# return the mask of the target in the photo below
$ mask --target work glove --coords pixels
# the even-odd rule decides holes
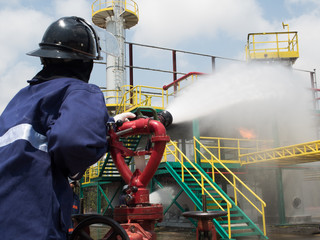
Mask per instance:
[[[116,115],[113,117],[115,122],[119,121],[119,120],[123,122],[129,121],[129,118],[134,118],[137,116],[133,113],[129,112],[126,112]]]

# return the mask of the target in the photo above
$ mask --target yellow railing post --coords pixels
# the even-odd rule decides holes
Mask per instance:
[[[221,149],[220,144],[221,146],[220,139],[218,139],[218,140],[218,159],[221,160]]]
[[[215,177],[214,166],[212,163],[212,179],[214,183],[215,181]],[[211,161],[213,164],[213,158],[211,155]]]
[[[182,176],[181,174],[182,178],[182,182],[184,182],[184,167],[183,156],[181,156],[181,172]]]
[[[234,176],[233,177],[234,191],[234,200],[236,205],[238,205],[237,202],[237,193],[236,180]]]
[[[201,178],[201,185],[202,191],[202,195],[204,195],[204,180],[202,175]]]
[[[261,209],[262,207],[262,214],[263,228],[264,235],[266,235],[266,231],[265,216],[265,212],[264,208],[263,203],[261,203],[262,205]]]
[[[178,158],[179,160],[179,154],[177,148],[177,143],[174,144],[175,150],[175,155],[176,157],[175,158],[176,163]]]
[[[276,40],[277,50],[278,58],[280,56],[279,43],[278,37],[278,33],[276,33]]]
[[[227,205],[228,219],[228,230],[229,240],[231,237],[231,223],[230,212],[230,208],[228,204]]]

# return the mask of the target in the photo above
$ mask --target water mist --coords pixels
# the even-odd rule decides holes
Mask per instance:
[[[238,128],[245,126],[248,128],[254,128],[259,132],[265,132],[266,125],[275,125],[285,135],[284,138],[289,138],[293,141],[299,141],[313,140],[314,136],[313,122],[311,114],[312,106],[312,92],[307,88],[310,88],[309,79],[298,74],[298,72],[284,66],[271,64],[232,64],[215,72],[214,74],[201,77],[193,84],[181,91],[168,107],[167,110],[173,114],[173,123],[175,124],[200,118],[208,120],[203,124],[209,127],[213,124],[219,129]]]

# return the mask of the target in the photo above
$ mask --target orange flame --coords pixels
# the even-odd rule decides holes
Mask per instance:
[[[248,139],[252,139],[256,138],[256,134],[255,134],[253,129],[251,129],[239,128],[239,132],[242,137]]]

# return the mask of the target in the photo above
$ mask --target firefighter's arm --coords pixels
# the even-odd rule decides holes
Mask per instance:
[[[73,178],[79,179],[88,167],[98,161],[107,152],[107,142],[106,137],[107,133],[106,124],[109,118],[105,104],[103,95],[100,91],[92,89],[82,89],[78,90],[74,90],[67,95],[60,109],[59,117],[52,125],[47,134],[48,138],[48,149],[55,165],[59,167],[63,173],[69,176],[77,176]]]

